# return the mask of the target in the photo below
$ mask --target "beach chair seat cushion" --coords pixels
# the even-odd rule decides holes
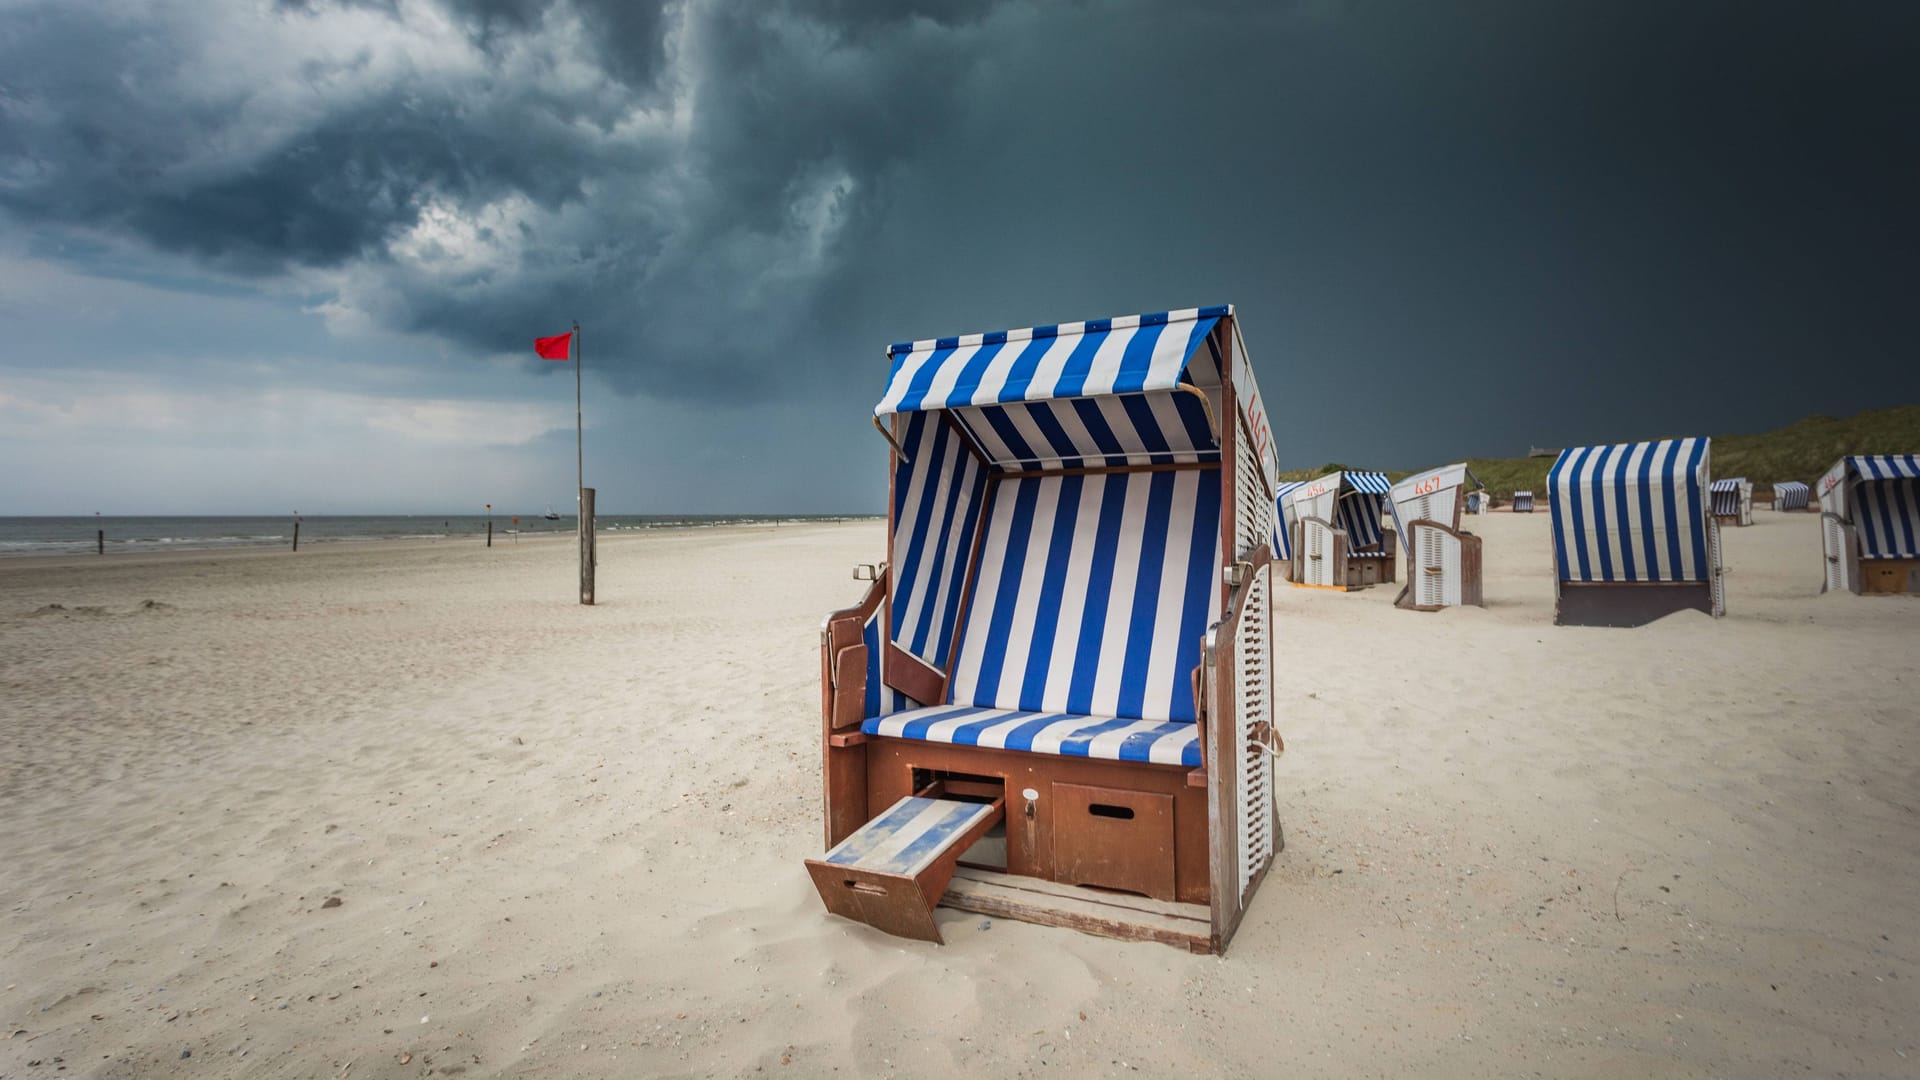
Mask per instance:
[[[1143,720],[941,704],[865,719],[861,729],[869,735],[1096,759],[1197,767],[1201,764],[1199,728],[1193,720]]]

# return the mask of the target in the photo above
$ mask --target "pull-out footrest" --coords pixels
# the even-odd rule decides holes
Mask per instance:
[[[938,943],[942,941],[932,914],[945,892],[961,855],[1003,818],[1004,799],[987,804],[917,796],[903,798],[820,858],[807,860],[807,867],[828,911],[895,935]]]

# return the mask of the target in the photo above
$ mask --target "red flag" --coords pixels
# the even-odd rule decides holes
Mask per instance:
[[[536,353],[542,358],[559,361],[566,361],[570,359],[571,331],[561,335],[549,337],[536,338],[534,342]]]

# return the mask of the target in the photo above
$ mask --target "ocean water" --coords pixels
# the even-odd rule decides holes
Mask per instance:
[[[0,557],[95,553],[98,530],[104,530],[106,555],[171,550],[199,550],[291,546],[294,526],[292,516],[132,517],[0,517]],[[301,516],[300,545],[387,540],[473,540],[485,537],[488,521],[485,515],[377,515],[369,516]],[[685,515],[599,515],[596,530],[602,535],[634,530],[711,527],[726,525],[823,522],[861,519],[847,516]],[[516,526],[510,514],[492,517],[496,543],[516,530],[522,535],[573,534],[576,520],[569,514],[551,522],[538,515],[520,517]]]

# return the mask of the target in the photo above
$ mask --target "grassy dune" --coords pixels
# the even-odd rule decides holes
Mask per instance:
[[[1713,436],[1712,469],[1714,477],[1745,477],[1755,483],[1757,497],[1770,498],[1772,482],[1796,479],[1810,484],[1842,455],[1860,453],[1920,453],[1920,405],[1907,405],[1862,412],[1847,418],[1813,416],[1768,433]],[[1467,459],[1470,469],[1498,498],[1507,499],[1515,489],[1544,493],[1546,476],[1554,458]],[[1319,468],[1284,472],[1282,479],[1307,480],[1347,466],[1331,462]],[[1396,481],[1409,473],[1388,471],[1387,476]]]

